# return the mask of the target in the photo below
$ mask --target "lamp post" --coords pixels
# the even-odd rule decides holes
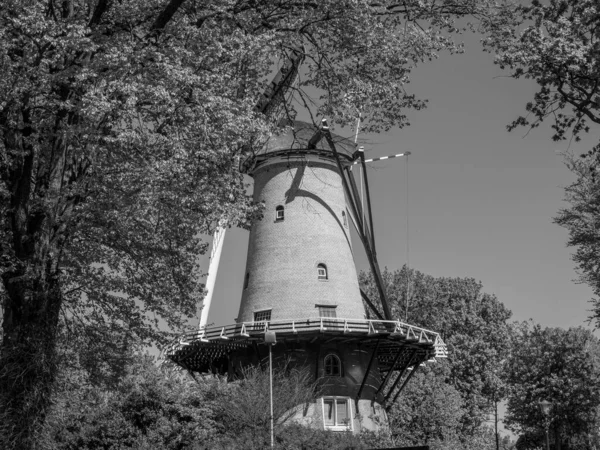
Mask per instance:
[[[271,448],[275,447],[274,446],[274,430],[273,407],[273,381],[272,358],[272,348],[276,343],[276,335],[275,331],[265,331],[265,343],[267,343],[269,347],[269,360],[270,382],[270,417],[271,439]]]
[[[549,441],[549,417],[552,406],[552,403],[546,400],[541,400],[538,404],[541,411],[545,418],[544,429],[545,427],[546,446],[546,450],[550,450]]]

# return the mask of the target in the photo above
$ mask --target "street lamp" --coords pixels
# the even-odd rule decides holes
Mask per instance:
[[[270,413],[271,435],[271,448],[275,447],[274,446],[274,431],[273,408],[273,382],[272,359],[272,348],[276,343],[276,335],[275,331],[265,331],[265,343],[267,343],[269,347],[269,357],[270,379]]]
[[[543,400],[538,403],[538,405],[541,411],[545,418],[545,424],[544,422],[546,441],[546,450],[550,450],[549,441],[549,417],[552,406],[552,403],[546,400]]]

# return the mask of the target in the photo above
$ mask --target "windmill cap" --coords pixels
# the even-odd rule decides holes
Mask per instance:
[[[274,134],[270,137],[262,151],[258,152],[257,156],[261,156],[282,151],[287,151],[294,152],[305,150],[318,150],[330,152],[331,150],[324,136],[320,136],[321,128],[311,123],[300,121],[294,121],[291,125],[289,124],[279,132]],[[351,157],[355,150],[355,145],[352,140],[332,133],[331,136],[335,144],[337,152],[341,155]]]

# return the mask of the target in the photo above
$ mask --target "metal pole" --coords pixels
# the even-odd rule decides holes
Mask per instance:
[[[270,387],[270,412],[271,444],[271,448],[275,447],[274,446],[274,424],[273,401],[273,381],[272,348],[276,343],[276,335],[275,331],[269,330],[265,330],[265,342],[269,347],[269,365]]]
[[[406,288],[405,311],[405,321],[408,322],[409,301],[410,283],[410,265],[409,226],[409,194],[408,173],[409,175],[408,166],[408,154],[407,152],[405,164],[406,198],[406,261],[407,277]]]
[[[546,441],[546,450],[550,450],[549,441],[549,426],[547,426],[545,427]]]
[[[274,430],[273,407],[273,383],[272,360],[272,344],[269,344],[269,354],[270,376],[270,414],[271,436],[271,448],[275,447],[274,446]]]
[[[498,403],[499,402],[495,401],[495,434],[496,446],[496,450],[499,450],[499,442],[498,423]]]

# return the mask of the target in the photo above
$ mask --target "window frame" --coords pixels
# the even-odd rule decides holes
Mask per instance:
[[[315,307],[318,308],[319,318],[337,318],[337,305],[330,305],[316,304]],[[330,312],[334,313],[325,315],[324,313],[325,311]]]
[[[320,264],[317,264],[317,272],[318,280],[322,281],[326,281],[329,279],[328,276],[328,270],[326,264],[322,263],[318,263]],[[321,270],[323,270],[324,274],[321,274]]]
[[[343,377],[343,368],[341,359],[337,354],[331,353],[325,356],[323,360],[323,370],[324,376],[331,377]],[[332,364],[332,369],[337,365],[337,374],[333,373],[327,373],[328,360],[336,361],[337,364]]]
[[[323,425],[325,430],[338,431],[354,431],[352,403],[350,397],[328,396],[321,398],[321,403],[323,419]],[[342,402],[346,404],[348,418],[346,424],[339,424],[337,418],[337,405]],[[333,406],[332,410],[334,415],[333,425],[328,425],[326,421],[326,410],[325,406],[326,402],[332,402]]]
[[[275,209],[275,221],[278,222],[284,221],[285,217],[285,209],[283,205],[277,205]]]
[[[263,324],[271,321],[272,313],[272,309],[262,309],[264,310],[254,311],[253,316],[253,323],[258,324]],[[263,319],[257,319],[257,315],[263,314],[267,314],[268,312],[268,318],[266,317]]]
[[[338,329],[343,326],[343,322],[337,320],[337,305],[328,305],[316,304],[315,306],[318,310],[319,317],[325,327],[334,329]]]

